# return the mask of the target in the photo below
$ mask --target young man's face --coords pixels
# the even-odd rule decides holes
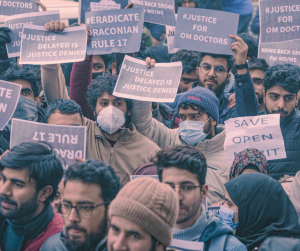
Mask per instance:
[[[10,81],[17,84],[18,84],[22,86],[20,94],[21,95],[25,97],[33,100],[37,102],[39,106],[41,103],[41,98],[39,97],[35,97],[34,94],[31,84],[28,81],[19,79],[18,80]]]
[[[194,1],[190,0],[183,0],[182,4],[181,5],[182,7],[191,8],[195,8],[196,7],[196,3]]]
[[[196,71],[194,71],[190,73],[182,73],[178,89],[177,93],[180,93],[190,91],[192,88],[195,81],[196,83],[198,77]]]
[[[227,59],[225,58],[214,58],[210,56],[206,55],[202,58],[202,60],[199,67],[197,67],[198,80],[200,85],[211,90],[212,91],[219,97],[223,91],[228,80],[229,76],[228,72]]]
[[[180,169],[175,167],[170,167],[164,169],[162,173],[162,182],[169,185],[174,188],[179,201],[179,212],[175,228],[184,229],[191,226],[198,218],[201,213],[201,203],[206,199],[208,189],[207,185],[204,185],[201,190],[197,175],[190,172],[184,169]],[[178,188],[182,186],[182,189]]]
[[[120,110],[126,115],[127,109],[127,105],[125,99],[117,97],[114,96],[107,93],[103,93],[97,100],[96,109],[96,114],[98,115],[100,111],[109,106],[113,106],[119,109]]]
[[[79,113],[73,114],[62,114],[57,111],[51,114],[48,119],[48,124],[58,125],[77,126],[82,126],[82,121],[81,116]]]
[[[36,191],[36,181],[29,177],[29,169],[24,168],[24,169],[17,170],[8,168],[4,168],[0,175],[1,175],[0,182],[0,212],[5,218],[13,220],[22,221],[24,218],[32,216],[38,210],[39,206],[38,195]]]
[[[297,104],[297,94],[290,93],[280,86],[274,86],[266,91],[266,109],[268,113],[273,114],[280,114],[280,118],[284,118],[291,114],[294,110]]]
[[[254,70],[250,70],[250,74],[253,81],[254,88],[258,102],[261,106],[264,102],[264,88],[263,81],[265,74],[266,73],[262,70],[258,69],[252,69]]]
[[[107,239],[107,245],[108,251],[164,251],[162,245],[158,245],[152,249],[152,239],[150,234],[143,229],[138,225],[121,217],[113,216],[111,220],[110,228],[109,229]]]
[[[105,63],[103,59],[100,55],[93,55],[92,59],[93,61],[93,68],[92,73],[100,73],[105,71],[106,69]]]
[[[86,250],[94,250],[98,243],[106,236],[107,230],[107,219],[106,215],[107,211],[106,207],[103,205],[91,209],[91,206],[99,204],[104,202],[101,196],[102,192],[99,185],[84,183],[77,180],[67,181],[64,190],[62,203],[62,213],[65,208],[69,208],[71,206],[77,206],[79,209],[79,216],[74,207],[72,208],[68,216],[64,216],[65,244],[69,250],[77,251]],[[89,213],[89,217],[88,217],[82,213]]]

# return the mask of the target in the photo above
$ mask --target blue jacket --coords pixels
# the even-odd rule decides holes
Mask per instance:
[[[165,33],[165,26],[164,26],[157,24],[155,24],[146,22],[145,21],[144,26],[149,29],[152,36],[153,37],[157,39],[159,41],[160,41],[162,34]]]
[[[253,9],[252,2],[251,0],[221,0],[221,6],[223,11],[225,11],[239,14],[242,16],[248,15],[253,13]]]
[[[211,212],[206,212],[207,220],[207,225],[204,231],[199,240],[199,242],[203,242],[206,243],[214,238],[221,237],[219,236],[225,235],[229,235],[228,241],[226,246],[224,250],[227,251],[247,251],[247,249],[245,245],[240,242],[237,238],[232,235],[233,234],[233,230],[217,216],[215,215]],[[212,245],[209,247],[209,251],[214,251],[215,249]]]

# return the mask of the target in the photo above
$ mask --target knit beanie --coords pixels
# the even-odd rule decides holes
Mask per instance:
[[[192,104],[196,105],[201,109],[203,110],[214,119],[218,124],[219,122],[219,101],[215,94],[215,93],[208,89],[203,87],[196,87],[191,90],[187,92],[184,93],[180,98],[178,102],[178,110],[180,106],[180,105],[184,103],[185,104]]]
[[[172,239],[172,229],[178,217],[179,204],[176,196],[173,190],[168,185],[164,184],[153,178],[143,178],[138,178],[126,184],[120,191],[110,205],[109,210],[109,217],[117,216],[128,220],[138,225],[146,231],[153,237],[165,246],[167,247],[171,245]]]

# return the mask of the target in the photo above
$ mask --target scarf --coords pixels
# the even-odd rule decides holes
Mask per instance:
[[[54,214],[50,204],[45,206],[44,210],[36,217],[28,223],[24,224],[18,224],[9,220],[5,220],[7,225],[5,230],[3,234],[3,246],[5,251],[20,251],[26,242],[33,239],[38,235],[44,231],[53,218]]]
[[[264,174],[258,173],[248,173],[237,177],[226,183],[225,186],[229,195],[233,201],[238,206],[239,224],[236,230],[236,237],[251,250],[256,247],[259,247],[266,238],[271,236],[282,237],[300,237],[300,228],[296,211],[281,185],[278,181]]]

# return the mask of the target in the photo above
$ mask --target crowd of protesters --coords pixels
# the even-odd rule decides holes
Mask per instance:
[[[23,86],[13,118],[55,125],[86,127],[86,156],[76,159],[76,163],[64,170],[61,159],[50,144],[45,142],[25,142],[10,149],[11,120],[0,133],[0,251],[160,251],[177,249],[172,244],[174,240],[188,241],[184,250],[189,250],[189,242],[203,242],[205,251],[223,250],[232,251],[259,250],[263,251],[300,250],[300,114],[299,107],[300,67],[289,64],[280,64],[270,67],[266,61],[258,57],[259,11],[253,20],[253,3],[249,0],[175,0],[176,7],[216,9],[240,14],[238,35],[229,35],[234,41],[231,46],[233,56],[183,50],[170,54],[164,45],[165,27],[145,22],[140,51],[128,55],[145,60],[149,69],[157,63],[181,62],[183,67],[177,94],[174,103],[147,102],[122,98],[112,95],[125,54],[118,53],[88,56],[81,62],[36,66],[19,64],[17,58],[8,58],[5,45],[10,42],[9,27],[0,27],[0,79]],[[227,160],[224,145],[226,134],[224,123],[227,119],[248,116],[256,116],[279,113],[281,130],[286,152],[286,158],[277,160],[267,160],[264,153],[254,148],[241,149],[231,164]],[[61,32],[67,26],[62,22],[54,20],[44,25],[48,31]],[[131,181],[131,175],[145,175]],[[153,178],[148,175],[157,175],[158,179]],[[209,208],[219,208],[217,212]]]

